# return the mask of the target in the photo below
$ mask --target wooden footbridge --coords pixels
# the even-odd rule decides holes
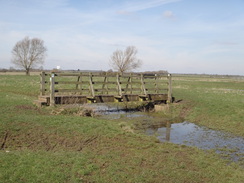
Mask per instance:
[[[171,74],[150,74],[130,73],[126,73],[122,74],[111,72],[97,72],[91,73],[87,72],[77,73],[79,72],[74,73],[56,72],[48,73],[42,72],[40,75],[40,94],[39,98],[35,103],[40,106],[45,105],[52,106],[56,104],[68,104],[81,103],[79,104],[90,102],[94,103],[111,102],[147,101],[161,101],[167,103],[172,103],[172,99]]]

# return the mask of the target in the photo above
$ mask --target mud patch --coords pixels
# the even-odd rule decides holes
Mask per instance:
[[[51,132],[50,132],[40,127],[36,126],[32,129],[30,126],[28,130],[19,130],[18,132],[12,131],[6,131],[1,137],[1,150],[9,151],[13,150],[17,150],[28,149],[35,151],[37,150],[52,151],[57,151],[61,150],[70,151],[68,150],[75,151],[80,151],[84,148],[95,143],[96,143],[97,139],[98,139],[98,135],[94,135],[88,138],[78,133],[71,136],[67,134],[66,135],[57,131]]]
[[[16,106],[15,107],[15,111],[17,112],[26,113],[31,112],[41,114],[46,114],[48,113],[44,110],[42,110],[42,109],[32,105],[18,105]]]

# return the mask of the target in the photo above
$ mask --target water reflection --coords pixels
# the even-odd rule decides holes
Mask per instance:
[[[170,135],[171,127],[171,123],[169,122],[167,122],[166,127],[166,141],[170,141]]]
[[[215,149],[217,153],[219,153],[232,160],[232,161],[236,161],[243,160],[244,154],[244,138],[235,136],[231,134],[213,130],[203,127],[198,126],[192,123],[186,122],[179,123],[173,124],[167,123],[166,127],[157,128],[157,129],[150,128],[146,130],[146,134],[151,135],[156,135],[158,139],[162,142],[169,141],[176,144],[180,144],[190,146],[195,146],[202,149]]]

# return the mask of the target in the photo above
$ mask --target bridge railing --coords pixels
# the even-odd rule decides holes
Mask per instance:
[[[172,100],[172,93],[171,74],[154,74],[132,73],[126,73],[122,74],[118,73],[102,72],[88,72],[74,73],[56,72],[48,73],[42,72],[40,75],[41,84],[40,87],[40,96],[50,96],[50,105],[55,104],[55,97],[58,96],[70,95],[73,96],[86,96],[90,100],[94,100],[98,97],[108,97],[115,98],[118,100],[126,100],[125,96],[130,97],[136,96],[144,100],[148,99],[151,100],[158,100],[166,97],[167,102],[170,103]]]

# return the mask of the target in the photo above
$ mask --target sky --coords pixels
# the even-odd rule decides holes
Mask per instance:
[[[52,69],[60,66],[62,70],[70,69],[75,70],[102,70],[106,71],[110,69],[109,62],[112,53],[117,50],[123,50],[128,46],[134,46],[138,49],[137,58],[142,60],[143,64],[136,72],[166,70],[171,73],[214,74],[244,75],[244,0],[0,0],[0,68],[9,68],[14,66],[11,62],[12,57],[11,52],[15,44],[25,37],[42,39],[48,51],[43,67],[46,69]]]

